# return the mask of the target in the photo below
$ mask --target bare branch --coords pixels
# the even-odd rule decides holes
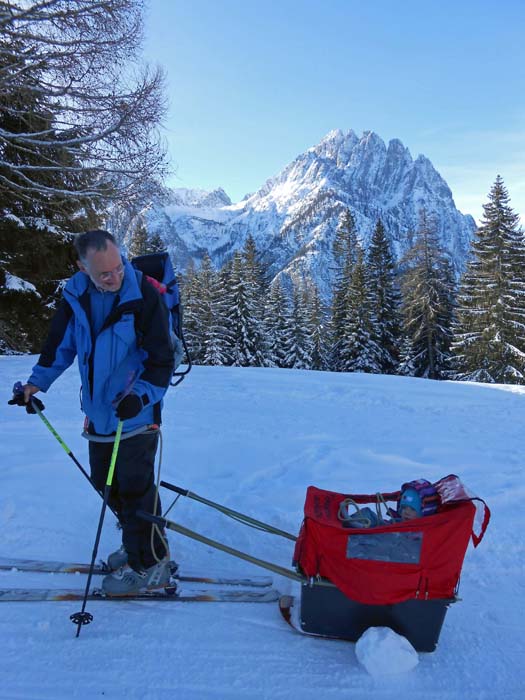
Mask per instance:
[[[129,195],[148,178],[162,177],[167,168],[165,145],[157,130],[166,111],[164,74],[161,69],[141,68],[138,62],[138,50],[142,36],[142,0],[20,0],[0,2],[0,189],[24,196],[31,191],[44,197],[47,204],[53,196],[74,200],[89,197],[105,200]]]

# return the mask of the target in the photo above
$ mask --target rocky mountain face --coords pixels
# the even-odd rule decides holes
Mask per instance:
[[[207,250],[216,265],[221,266],[252,234],[273,275],[282,274],[285,278],[312,276],[325,296],[329,293],[333,272],[332,245],[339,218],[345,209],[350,209],[355,219],[360,239],[366,248],[378,218],[383,220],[397,258],[401,257],[409,245],[411,232],[416,229],[421,208],[434,218],[442,244],[450,253],[457,273],[463,269],[475,224],[473,218],[457,211],[449,187],[427,158],[421,154],[414,160],[406,147],[396,138],[387,145],[374,132],[365,132],[360,138],[352,131],[345,133],[337,129],[331,132],[318,144],[299,156],[275,177],[270,179],[255,193],[234,205],[221,188],[211,192],[180,189],[173,190],[169,202],[161,207],[151,206],[146,214],[148,231],[159,233],[167,245],[179,270],[184,270],[192,258],[197,264]]]

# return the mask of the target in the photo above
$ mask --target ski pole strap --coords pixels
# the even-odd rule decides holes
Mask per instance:
[[[169,483],[165,481],[160,481],[161,486],[181,495],[197,501],[215,509],[227,516],[241,523],[259,530],[280,536],[292,541],[296,541],[296,536],[254,518],[202,497],[192,492]]]
[[[110,464],[107,477],[106,483],[106,487],[111,487],[113,480],[114,471],[122,432],[123,421],[119,420],[115,437]]]
[[[305,583],[308,580],[303,576],[282,566],[256,558],[248,554],[206,537],[198,533],[167,519],[139,510],[135,514],[143,519],[174,531],[185,536],[241,559],[249,562],[278,574],[299,582]]]

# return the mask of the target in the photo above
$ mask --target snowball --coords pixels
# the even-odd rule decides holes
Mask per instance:
[[[418,654],[406,638],[385,627],[372,627],[365,631],[356,644],[355,651],[358,660],[372,676],[378,676],[402,673],[413,669],[419,662]]]

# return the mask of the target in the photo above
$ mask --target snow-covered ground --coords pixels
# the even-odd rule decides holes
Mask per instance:
[[[208,699],[260,698],[285,699],[445,698],[453,700],[521,698],[525,687],[524,445],[525,389],[378,376],[277,370],[196,367],[180,388],[170,389],[165,408],[162,478],[294,533],[299,530],[306,487],[311,484],[347,493],[397,489],[405,481],[422,476],[432,480],[455,472],[492,507],[492,521],[479,549],[469,548],[463,570],[459,602],[448,611],[436,652],[419,655],[419,664],[403,673],[370,675],[357,659],[354,644],[301,636],[284,623],[275,604],[167,604],[151,602],[88,603],[95,620],[76,637],[68,615],[80,608],[78,603],[0,603],[0,698],[45,698]],[[1,438],[0,555],[90,561],[101,501],[40,420],[7,403],[14,380],[26,380],[35,357],[0,357],[0,375],[6,399],[0,403]],[[249,529],[196,502],[180,498],[169,518],[256,556],[289,566],[294,546],[289,541]],[[76,368],[70,369],[44,397],[46,415],[82,463],[87,467],[87,444],[82,440]],[[183,569],[260,574],[264,571],[170,532],[171,551]],[[0,572],[1,586],[82,586],[83,576]],[[103,556],[120,544],[110,512],[106,521],[99,553]],[[295,592],[293,582],[275,575],[275,585],[281,592]],[[162,490],[164,508],[171,503],[170,493]]]

